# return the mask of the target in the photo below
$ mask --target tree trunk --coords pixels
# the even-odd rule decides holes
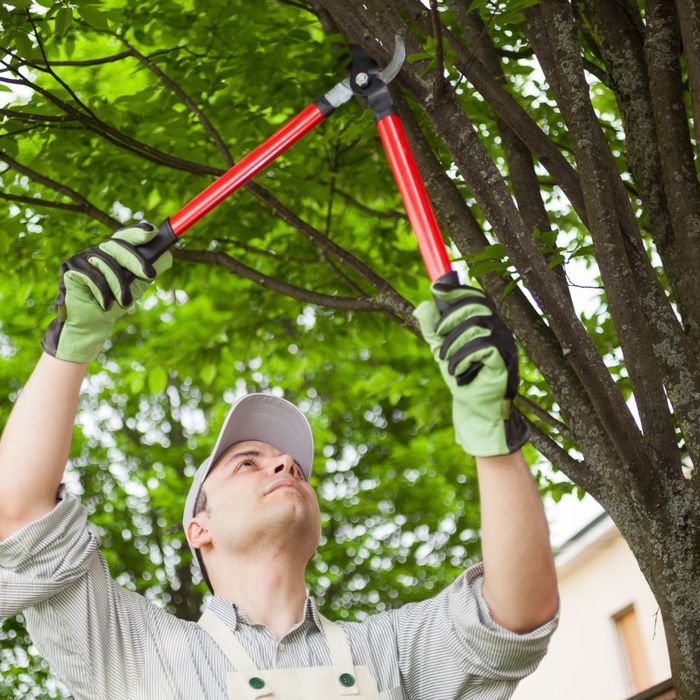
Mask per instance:
[[[654,535],[649,551],[637,557],[658,603],[663,618],[673,679],[678,700],[697,700],[700,696],[700,561],[698,555],[700,548],[700,501],[689,484],[677,484],[676,492],[669,503],[674,503],[674,510],[669,509],[663,522],[653,529]]]
[[[547,0],[527,10],[527,37],[545,73],[567,131],[567,150],[577,161],[571,166],[548,157],[540,127],[513,102],[509,108],[495,53],[490,51],[484,34],[470,30],[488,24],[473,16],[466,3],[448,2],[453,15],[442,28],[442,41],[454,52],[454,65],[491,107],[503,139],[509,175],[502,179],[486,156],[465,108],[448,86],[438,94],[434,87],[438,77],[427,61],[406,64],[399,78],[402,88],[409,93],[446,148],[469,189],[547,320],[558,371],[566,367],[579,377],[586,394],[566,390],[551,366],[541,338],[531,344],[532,328],[521,321],[516,290],[512,299],[497,298],[497,303],[545,377],[567,423],[564,427],[584,456],[582,463],[567,456],[548,436],[537,433],[549,455],[572,480],[585,486],[608,512],[627,541],[658,602],[663,621],[678,700],[700,699],[700,491],[698,479],[687,481],[681,474],[681,458],[693,453],[697,425],[694,351],[686,344],[693,337],[698,287],[676,271],[696,255],[678,256],[674,246],[679,238],[690,239],[687,210],[673,220],[666,208],[674,198],[696,204],[697,183],[685,168],[687,191],[679,196],[678,174],[665,183],[660,162],[676,160],[660,145],[664,138],[689,152],[687,129],[659,136],[653,127],[667,104],[651,88],[644,70],[634,73],[641,86],[626,81],[628,64],[643,64],[642,44],[646,27],[633,2],[614,8],[603,2],[576,3],[576,17],[565,0]],[[618,332],[642,424],[641,435],[616,392],[599,373],[600,365],[580,353],[590,339],[569,340],[578,331],[576,314],[552,302],[557,285],[544,274],[531,276],[540,263],[529,239],[533,225],[545,229],[548,222],[530,216],[535,194],[519,186],[533,175],[519,170],[529,159],[513,160],[512,137],[525,146],[561,187],[596,245],[608,302]],[[644,220],[636,221],[630,200],[608,142],[593,108],[583,68],[596,66],[585,56],[581,62],[575,22],[586,37],[590,58],[606,65],[598,73],[619,101],[631,150],[630,160],[646,213],[658,224],[651,234],[668,267],[668,279],[681,305],[682,327],[646,259]],[[395,32],[404,33],[409,54],[424,54],[427,40],[434,39],[434,17],[423,3],[408,1],[353,3],[320,0],[342,32],[382,60]],[[433,198],[452,237],[465,255],[480,244],[469,208],[454,200],[452,189],[421,143],[416,147]],[[679,94],[678,41],[656,31],[650,53],[666,37],[671,57],[666,66]],[[615,51],[622,33],[634,40],[634,52]],[[611,443],[583,439],[598,429],[604,430]],[[482,284],[489,291],[501,286],[487,275]],[[660,17],[663,3],[651,3],[653,19]],[[659,329],[674,336],[671,343],[660,342]],[[644,157],[656,153],[653,174]],[[672,373],[688,365],[680,383]],[[404,121],[413,121],[412,113],[401,106]],[[678,442],[677,426],[682,426],[686,441]],[[406,128],[419,140],[414,123]],[[671,417],[667,396],[673,400],[674,413]],[[673,118],[683,121],[684,113],[676,111]]]

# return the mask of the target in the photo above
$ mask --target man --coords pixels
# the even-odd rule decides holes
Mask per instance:
[[[76,696],[87,699],[232,698],[323,699],[340,697],[427,700],[474,698],[493,700],[509,697],[519,680],[537,667],[557,622],[556,580],[541,501],[519,449],[528,436],[522,418],[510,407],[518,382],[516,344],[486,298],[478,290],[446,282],[432,286],[439,306],[425,301],[415,313],[451,391],[457,441],[476,458],[481,492],[483,563],[473,566],[436,597],[371,616],[361,623],[331,623],[322,616],[305,590],[304,570],[319,545],[320,519],[318,502],[309,482],[314,444],[307,421],[300,411],[282,399],[253,393],[233,405],[211,453],[195,475],[185,505],[183,526],[213,595],[199,624],[180,620],[113,583],[82,505],[59,487],[69,450],[80,386],[89,361],[97,355],[112,326],[171,259],[167,252],[151,265],[142,252],[157,233],[149,224],[123,229],[103,243],[69,259],[61,268],[57,313],[43,340],[44,353],[17,401],[0,442],[0,619],[23,610],[32,641]]]

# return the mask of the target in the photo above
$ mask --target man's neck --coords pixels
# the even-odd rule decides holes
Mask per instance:
[[[212,580],[215,595],[234,603],[244,611],[250,624],[262,624],[268,627],[278,640],[283,638],[295,624],[299,623],[303,618],[306,593],[304,574],[306,564],[285,559],[279,552],[245,561],[239,559],[228,561],[226,566],[217,566],[217,574]]]

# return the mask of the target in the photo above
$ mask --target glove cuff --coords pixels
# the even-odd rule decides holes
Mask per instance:
[[[454,416],[455,434],[456,442],[463,448],[466,453],[476,457],[488,457],[509,454],[518,450],[527,442],[530,436],[530,430],[523,416],[513,407],[507,420],[499,419],[488,421],[476,416],[471,420],[466,420],[462,415],[460,420],[457,415]]]

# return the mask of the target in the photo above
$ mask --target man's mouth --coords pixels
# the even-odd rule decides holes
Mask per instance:
[[[296,482],[291,479],[284,478],[276,481],[264,491],[266,496],[273,492],[279,489],[284,488],[291,488],[295,490],[300,491],[299,487]]]

